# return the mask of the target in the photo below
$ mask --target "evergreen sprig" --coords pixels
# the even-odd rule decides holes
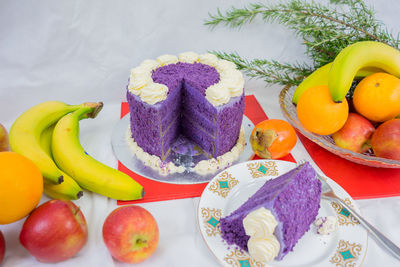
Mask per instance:
[[[389,32],[383,23],[375,18],[375,11],[361,0],[330,0],[329,4],[324,4],[302,0],[291,0],[277,4],[254,3],[242,8],[233,7],[224,13],[218,8],[215,14],[209,14],[210,18],[204,23],[212,28],[218,25],[223,25],[233,28],[240,28],[244,25],[251,22],[257,17],[268,23],[276,22],[286,26],[302,39],[306,49],[306,54],[313,62],[312,66],[296,63],[282,63],[272,60],[247,60],[242,58],[236,53],[228,53],[213,51],[218,57],[232,61],[250,77],[261,78],[268,83],[287,85],[298,85],[302,79],[316,69],[332,61],[341,50],[350,44],[360,41],[369,40],[382,42],[398,49],[400,44],[399,35],[395,36]]]

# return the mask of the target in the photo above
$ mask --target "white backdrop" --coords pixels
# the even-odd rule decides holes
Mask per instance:
[[[86,150],[97,159],[116,168],[116,160],[111,150],[110,139],[111,132],[119,117],[119,105],[125,98],[125,89],[130,69],[145,59],[153,59],[165,53],[176,54],[187,51],[202,53],[210,50],[235,51],[248,58],[264,58],[282,60],[291,62],[307,60],[300,40],[284,27],[276,24],[266,24],[259,20],[240,29],[230,29],[220,26],[212,30],[202,24],[210,12],[214,14],[218,7],[225,10],[231,6],[241,7],[254,1],[215,1],[209,0],[197,1],[159,0],[143,1],[135,0],[113,1],[22,1],[0,0],[0,122],[9,129],[13,121],[30,106],[48,100],[60,100],[72,104],[88,101],[103,101],[105,105],[97,118],[81,124],[81,140]],[[156,252],[150,259],[137,266],[219,266],[203,242],[197,227],[196,214],[198,198],[143,204],[155,217],[160,227],[160,243]],[[85,196],[76,202],[82,208],[89,225],[89,242],[75,257],[56,266],[107,266],[122,265],[110,257],[102,241],[101,230],[104,219],[116,206],[115,201],[85,191]],[[397,226],[400,218],[400,197],[357,201],[362,212],[374,225],[400,245],[400,231]],[[19,244],[18,237],[23,220],[12,224],[0,226],[6,238],[7,248],[3,266],[37,266],[41,265]],[[263,81],[246,79],[246,93],[255,95],[270,118],[283,118],[278,103],[279,86],[267,86]],[[370,0],[377,12],[377,17],[395,32],[400,32],[400,26],[397,22],[400,9],[400,2],[393,0]],[[399,262],[393,259],[370,239],[367,255],[363,266],[399,266]],[[292,153],[296,159],[310,159],[299,141]],[[42,203],[48,199],[43,196]]]

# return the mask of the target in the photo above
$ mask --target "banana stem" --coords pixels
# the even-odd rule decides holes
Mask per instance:
[[[87,102],[83,103],[83,106],[92,109],[92,111],[87,113],[83,116],[86,116],[83,118],[92,118],[92,119],[96,117],[99,112],[100,112],[103,107],[103,102]]]

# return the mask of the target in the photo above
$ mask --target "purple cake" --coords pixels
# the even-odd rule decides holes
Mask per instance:
[[[210,158],[215,158],[231,150],[238,139],[244,111],[244,96],[243,83],[239,83],[240,88],[222,88],[224,93],[228,92],[229,99],[225,97],[223,105],[212,103],[208,100],[209,88],[216,89],[225,84],[229,87],[232,75],[238,75],[237,70],[231,70],[233,66],[226,63],[218,65],[220,61],[210,55],[203,57],[208,64],[202,63],[201,57],[190,54],[194,60],[189,60],[182,56],[182,60],[170,55],[159,58],[155,61],[148,60],[136,69],[133,76],[131,71],[130,84],[127,89],[127,99],[129,106],[131,134],[138,146],[151,155],[155,155],[163,161],[167,159],[176,140],[182,136],[192,141]],[[153,87],[164,94],[160,101],[144,101],[144,91],[147,97],[152,94]],[[227,79],[222,79],[224,75]]]
[[[249,213],[262,207],[270,211],[277,221],[277,226],[273,233],[280,244],[279,252],[275,259],[280,260],[292,250],[300,238],[309,230],[311,225],[317,216],[320,205],[321,189],[321,183],[316,177],[316,173],[309,163],[305,163],[274,179],[268,181],[252,196],[236,210],[226,217],[221,218],[220,223],[221,227],[222,237],[229,245],[236,245],[243,250],[248,251],[248,241],[250,237],[246,233],[243,224],[243,220]]]

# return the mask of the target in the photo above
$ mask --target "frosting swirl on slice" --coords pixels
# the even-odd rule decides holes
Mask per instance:
[[[265,262],[269,262],[273,260],[278,255],[280,248],[280,244],[276,237],[273,235],[268,235],[270,236],[262,237],[250,237],[250,238],[247,245],[248,245],[248,249],[249,253],[256,261]]]
[[[247,235],[251,236],[247,244],[250,256],[257,260],[257,261],[266,262],[272,261],[279,253],[280,249],[280,244],[275,235],[273,234],[278,224],[274,216],[271,211],[263,207],[260,208],[249,213],[243,220],[243,226]]]
[[[272,235],[275,229],[278,224],[274,216],[269,209],[262,207],[250,213],[243,219],[243,224],[246,234],[253,237],[262,237]]]

